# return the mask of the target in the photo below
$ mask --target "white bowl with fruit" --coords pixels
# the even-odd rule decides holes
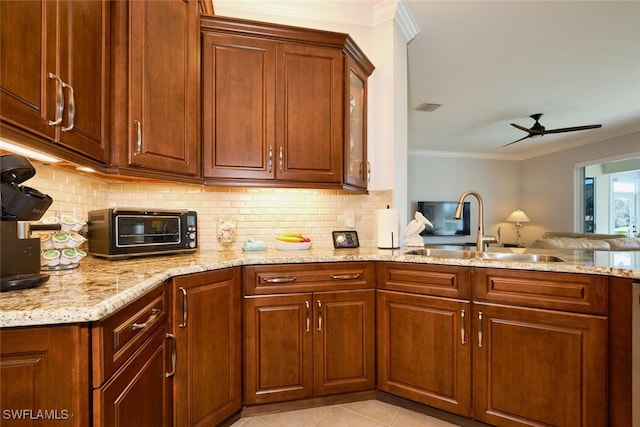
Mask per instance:
[[[282,234],[276,237],[276,247],[280,250],[307,250],[311,247],[312,243],[310,238],[304,236],[300,233],[295,233],[291,232]]]

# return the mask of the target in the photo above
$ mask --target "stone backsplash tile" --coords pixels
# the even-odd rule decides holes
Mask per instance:
[[[345,211],[354,211],[356,220],[356,227],[361,245],[375,245],[375,210],[386,207],[392,200],[392,191],[372,192],[368,195],[358,195],[336,190],[217,187],[207,187],[198,185],[162,183],[134,183],[112,182],[86,176],[58,167],[35,163],[37,175],[25,184],[53,197],[54,201],[47,214],[68,213],[86,220],[88,211],[108,207],[161,208],[197,210],[200,241],[199,246],[203,250],[219,249],[215,239],[216,223],[219,218],[232,219],[238,224],[238,242],[235,249],[240,249],[244,240],[248,237],[265,241],[272,246],[276,235],[289,231],[297,231],[311,237],[317,247],[332,247],[331,230],[345,230]]]

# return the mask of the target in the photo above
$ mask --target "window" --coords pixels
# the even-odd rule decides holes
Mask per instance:
[[[623,176],[619,178],[617,174],[610,177],[611,183],[610,187],[611,189],[610,222],[609,229],[614,234],[619,234],[628,237],[633,237],[637,236],[638,219],[638,180]]]
[[[591,165],[580,169],[579,179],[580,186],[581,204],[577,206],[576,219],[580,219],[580,231],[587,233],[618,234],[622,236],[639,237],[640,233],[640,157],[632,158]]]

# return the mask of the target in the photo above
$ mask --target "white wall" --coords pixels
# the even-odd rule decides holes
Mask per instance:
[[[409,216],[413,218],[417,201],[456,201],[465,190],[475,190],[483,197],[485,211],[485,234],[497,235],[497,228],[501,228],[503,242],[514,242],[516,237],[513,226],[503,222],[514,209],[522,209],[535,222],[534,218],[521,204],[519,166],[519,161],[450,157],[437,157],[410,153],[408,160],[408,196]],[[474,197],[466,199],[471,203],[471,225],[472,235],[463,237],[425,237],[426,243],[448,243],[475,242],[475,230],[477,230],[478,206]],[[527,232],[529,227],[523,227],[522,238],[525,243],[532,241]]]
[[[575,168],[617,158],[638,157],[640,147],[640,132],[628,135],[550,154],[520,161],[451,157],[438,157],[409,152],[407,204],[410,218],[415,213],[416,201],[423,200],[441,201],[446,200],[457,200],[460,194],[466,190],[476,190],[482,195],[485,206],[485,221],[486,233],[495,235],[499,226],[502,231],[502,242],[511,242],[515,241],[515,230],[511,224],[504,223],[504,219],[515,209],[522,209],[532,221],[522,229],[522,241],[528,245],[547,231],[576,231],[580,225],[574,226]],[[472,236],[439,238],[426,237],[427,243],[475,241],[473,230]],[[477,205],[475,199],[471,200],[472,230],[477,229]]]
[[[529,159],[519,162],[522,202],[522,208],[532,221],[544,227],[544,231],[579,231],[579,224],[574,224],[574,200],[577,196],[574,191],[575,187],[575,168],[597,163],[615,158],[636,157],[640,154],[640,132],[631,134],[547,155]]]

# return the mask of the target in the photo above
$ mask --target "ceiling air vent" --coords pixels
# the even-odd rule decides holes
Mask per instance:
[[[429,103],[421,103],[415,110],[417,111],[432,112],[442,106],[441,104]]]

